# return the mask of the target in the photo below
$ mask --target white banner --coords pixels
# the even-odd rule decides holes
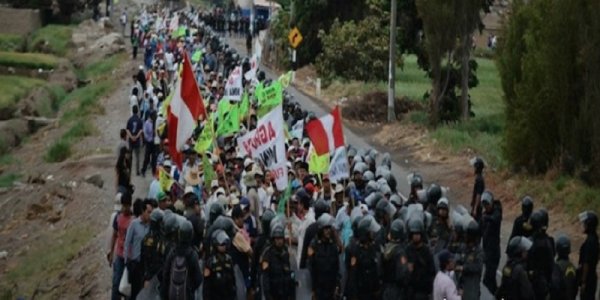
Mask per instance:
[[[274,109],[259,120],[256,129],[247,133],[243,136],[237,139],[241,154],[248,155],[259,162],[268,170],[275,179],[276,186],[278,190],[282,191],[287,187],[288,181],[288,175],[285,145],[285,139],[284,124],[282,110],[282,106],[280,105]]]
[[[244,76],[246,80],[250,81],[255,78],[256,78],[256,75],[258,67],[259,61],[258,63],[258,58],[256,54],[254,54],[250,60],[250,70],[245,73]]]
[[[292,138],[296,138],[300,140],[301,143],[302,141],[304,125],[304,124],[303,120],[298,120],[292,127],[290,132],[290,136],[291,134]]]
[[[225,95],[230,101],[234,101],[239,102],[241,99],[243,90],[242,79],[242,70],[240,66],[237,66],[230,74],[228,80],[225,87]]]
[[[342,179],[349,178],[349,166],[345,147],[340,147],[335,150],[335,154],[331,160],[329,168],[329,177],[332,182],[336,182]]]
[[[179,27],[179,17],[177,13],[176,12],[170,22],[169,29],[172,31],[174,31],[178,29]]]

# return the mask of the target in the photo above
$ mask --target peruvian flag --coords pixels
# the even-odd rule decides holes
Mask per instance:
[[[344,141],[341,116],[338,105],[336,106],[331,113],[320,118],[309,122],[305,126],[306,131],[313,144],[315,150],[318,155],[329,153],[340,147],[344,147]]]
[[[182,164],[181,152],[185,144],[192,134],[197,125],[197,122],[200,116],[206,116],[206,112],[202,98],[187,54],[184,50],[183,61],[183,70],[174,90],[172,99],[168,108],[168,115],[167,120],[168,128],[169,150],[173,160],[180,168]]]

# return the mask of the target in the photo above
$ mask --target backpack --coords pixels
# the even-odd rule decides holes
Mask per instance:
[[[188,271],[187,260],[185,256],[177,255],[174,260],[171,266],[170,275],[169,295],[169,299],[174,300],[182,300],[187,299],[187,283]]]

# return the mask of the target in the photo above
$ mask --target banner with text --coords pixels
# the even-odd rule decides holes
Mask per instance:
[[[256,129],[237,139],[238,144],[240,147],[240,153],[247,155],[260,162],[266,169],[270,171],[275,180],[276,185],[278,190],[283,191],[286,187],[288,183],[288,176],[285,146],[284,119],[283,121],[282,105],[279,105],[259,120]]]
[[[340,147],[335,150],[335,154],[331,160],[329,167],[329,177],[332,183],[346,178],[349,178],[350,173],[349,170],[349,166],[345,147]]]
[[[225,88],[225,95],[229,100],[234,101],[240,101],[242,96],[243,89],[242,80],[242,70],[240,66],[238,66],[231,72],[227,81]]]

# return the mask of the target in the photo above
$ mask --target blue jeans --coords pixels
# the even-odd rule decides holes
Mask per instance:
[[[125,265],[124,258],[119,256],[115,256],[115,258],[113,262],[113,269],[112,290],[111,299],[114,300],[120,300],[121,296],[119,292],[119,286],[123,273],[125,269]]]

